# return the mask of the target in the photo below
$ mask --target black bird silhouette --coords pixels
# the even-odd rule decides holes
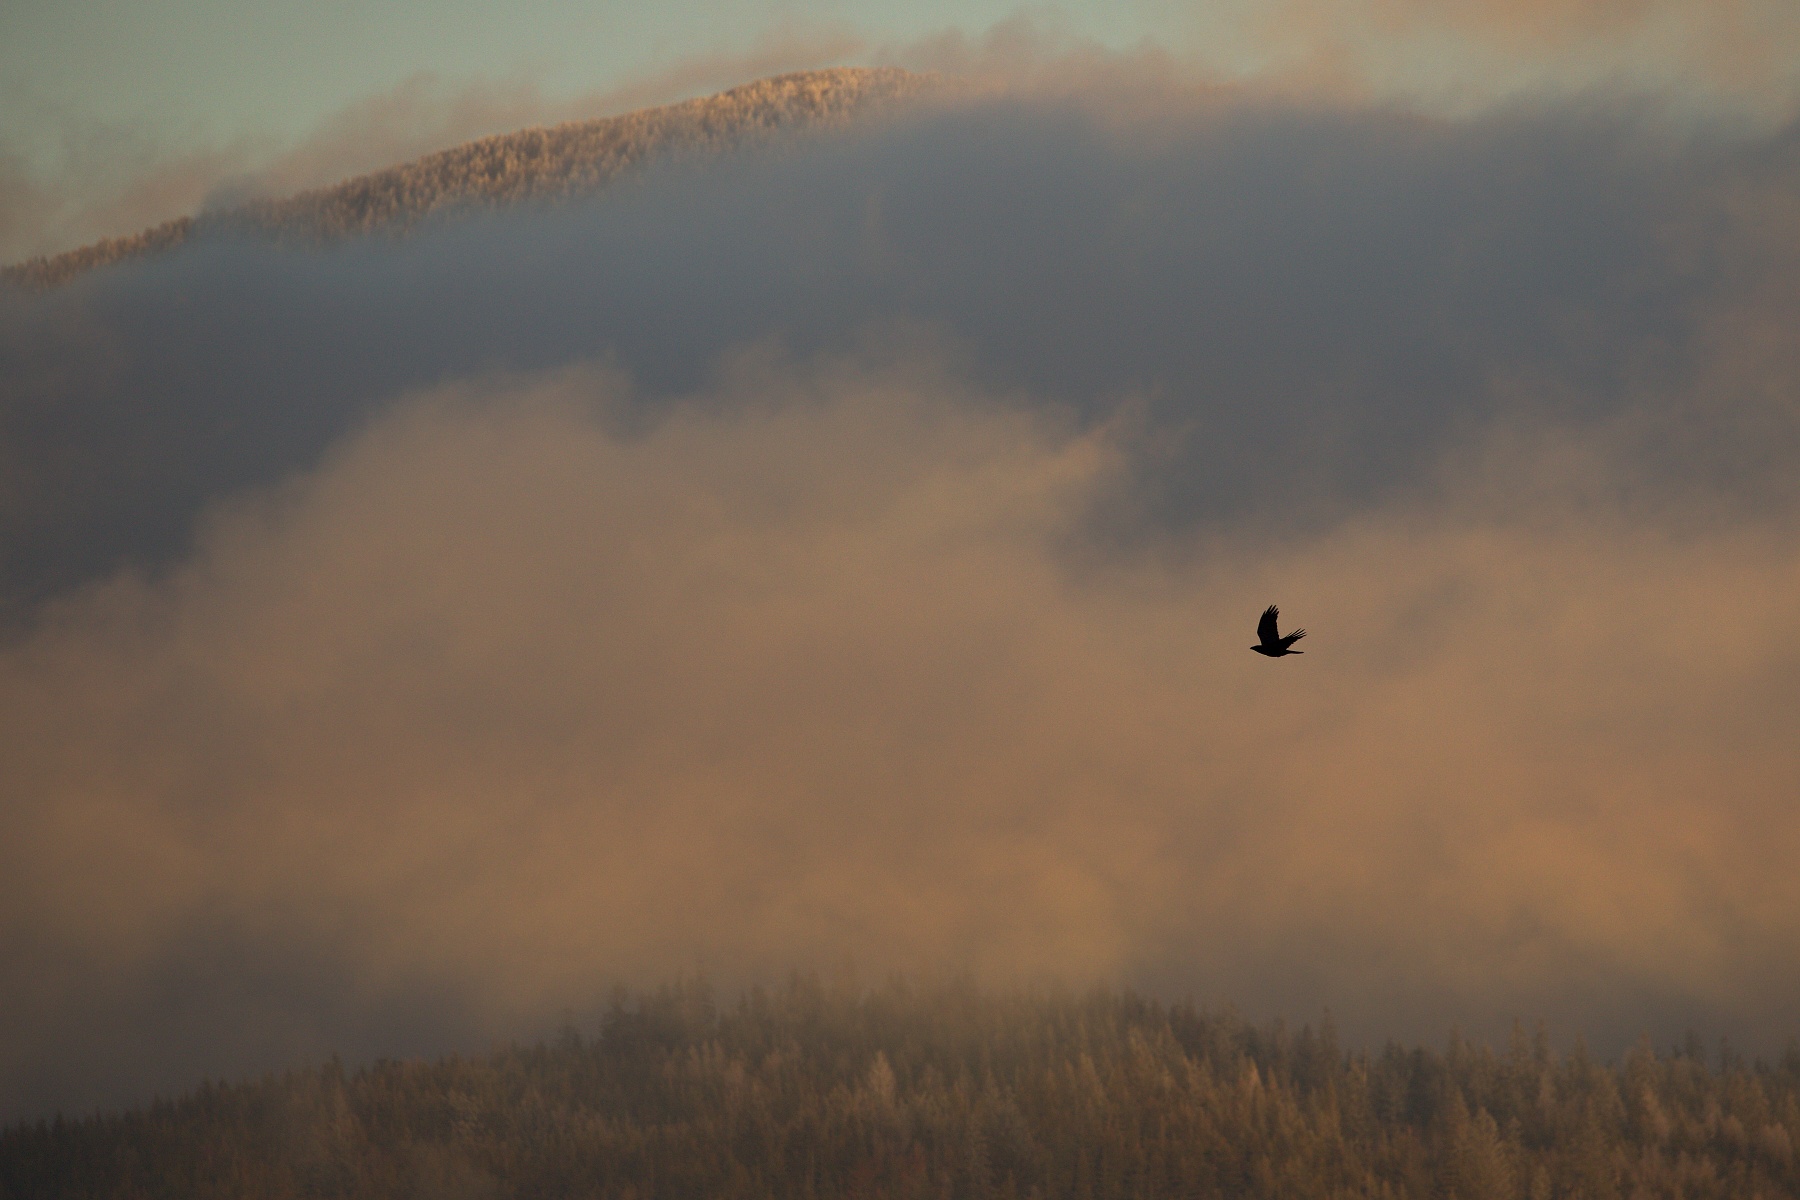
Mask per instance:
[[[1305,636],[1305,629],[1298,629],[1284,637],[1279,635],[1277,625],[1279,610],[1277,605],[1270,605],[1263,613],[1257,628],[1260,644],[1250,648],[1257,653],[1273,657],[1305,653],[1290,648],[1293,643]]]

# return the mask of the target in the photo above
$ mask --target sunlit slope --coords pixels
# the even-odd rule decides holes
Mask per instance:
[[[253,231],[286,239],[330,240],[368,232],[403,230],[434,213],[463,206],[492,206],[592,192],[649,161],[675,155],[717,152],[770,133],[844,121],[879,104],[918,91],[927,79],[896,68],[842,68],[781,75],[747,84],[710,97],[608,117],[485,137],[406,163],[284,198],[257,200],[229,210],[172,220],[129,236],[105,239],[59,255],[37,257],[4,269],[7,279],[33,286],[56,286],[90,269],[167,250],[213,231]]]

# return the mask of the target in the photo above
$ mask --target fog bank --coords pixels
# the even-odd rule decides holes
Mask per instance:
[[[1132,982],[1304,1020],[1328,1004],[1349,1037],[1489,1035],[1523,1014],[1609,1047],[1695,1025],[1767,1049],[1790,1038],[1800,940],[1793,728],[1800,696],[1795,450],[1796,139],[1675,139],[1628,112],[1563,108],[1459,122],[1156,88],[1079,95],[989,94],[760,154],[659,172],[595,205],[525,211],[317,254],[218,243],[43,297],[1,296],[6,640],[0,652],[0,779],[13,832],[0,845],[0,1090],[14,1114],[118,1100],[304,1055],[422,1052],[546,1026],[620,982],[702,968],[724,983],[853,959],[865,970]],[[1270,663],[1246,651],[1268,602],[1310,629],[1305,657]]]

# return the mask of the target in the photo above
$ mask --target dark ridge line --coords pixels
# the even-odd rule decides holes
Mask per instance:
[[[405,232],[435,212],[461,207],[493,208],[515,203],[591,193],[653,159],[680,154],[712,154],[779,131],[842,123],[870,109],[923,91],[935,78],[895,68],[832,68],[769,77],[710,96],[628,113],[485,137],[413,160],[284,198],[256,200],[224,212],[179,217],[142,231],[0,268],[0,279],[37,290],[55,288],[90,270],[165,252],[213,232],[247,233],[283,241],[326,243],[375,232]]]

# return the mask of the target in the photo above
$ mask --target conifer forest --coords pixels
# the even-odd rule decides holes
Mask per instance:
[[[216,1197],[615,1197],[642,1200],[709,1197],[1309,1198],[1774,1198],[1800,1195],[1800,1048],[1772,1063],[1743,1061],[1726,1047],[1636,1048],[1615,1063],[1553,1050],[1544,1032],[1519,1029],[1503,1050],[1451,1038],[1443,1049],[1400,1046],[1346,1052],[1327,1019],[1295,1030],[1123,992],[985,992],[969,985],[922,988],[897,982],[872,991],[796,977],[784,987],[724,997],[702,982],[615,997],[596,1029],[567,1028],[553,1043],[511,1046],[480,1056],[347,1067],[335,1061],[249,1082],[214,1083],[131,1112],[23,1123],[0,1134],[0,1195],[6,1199]]]

